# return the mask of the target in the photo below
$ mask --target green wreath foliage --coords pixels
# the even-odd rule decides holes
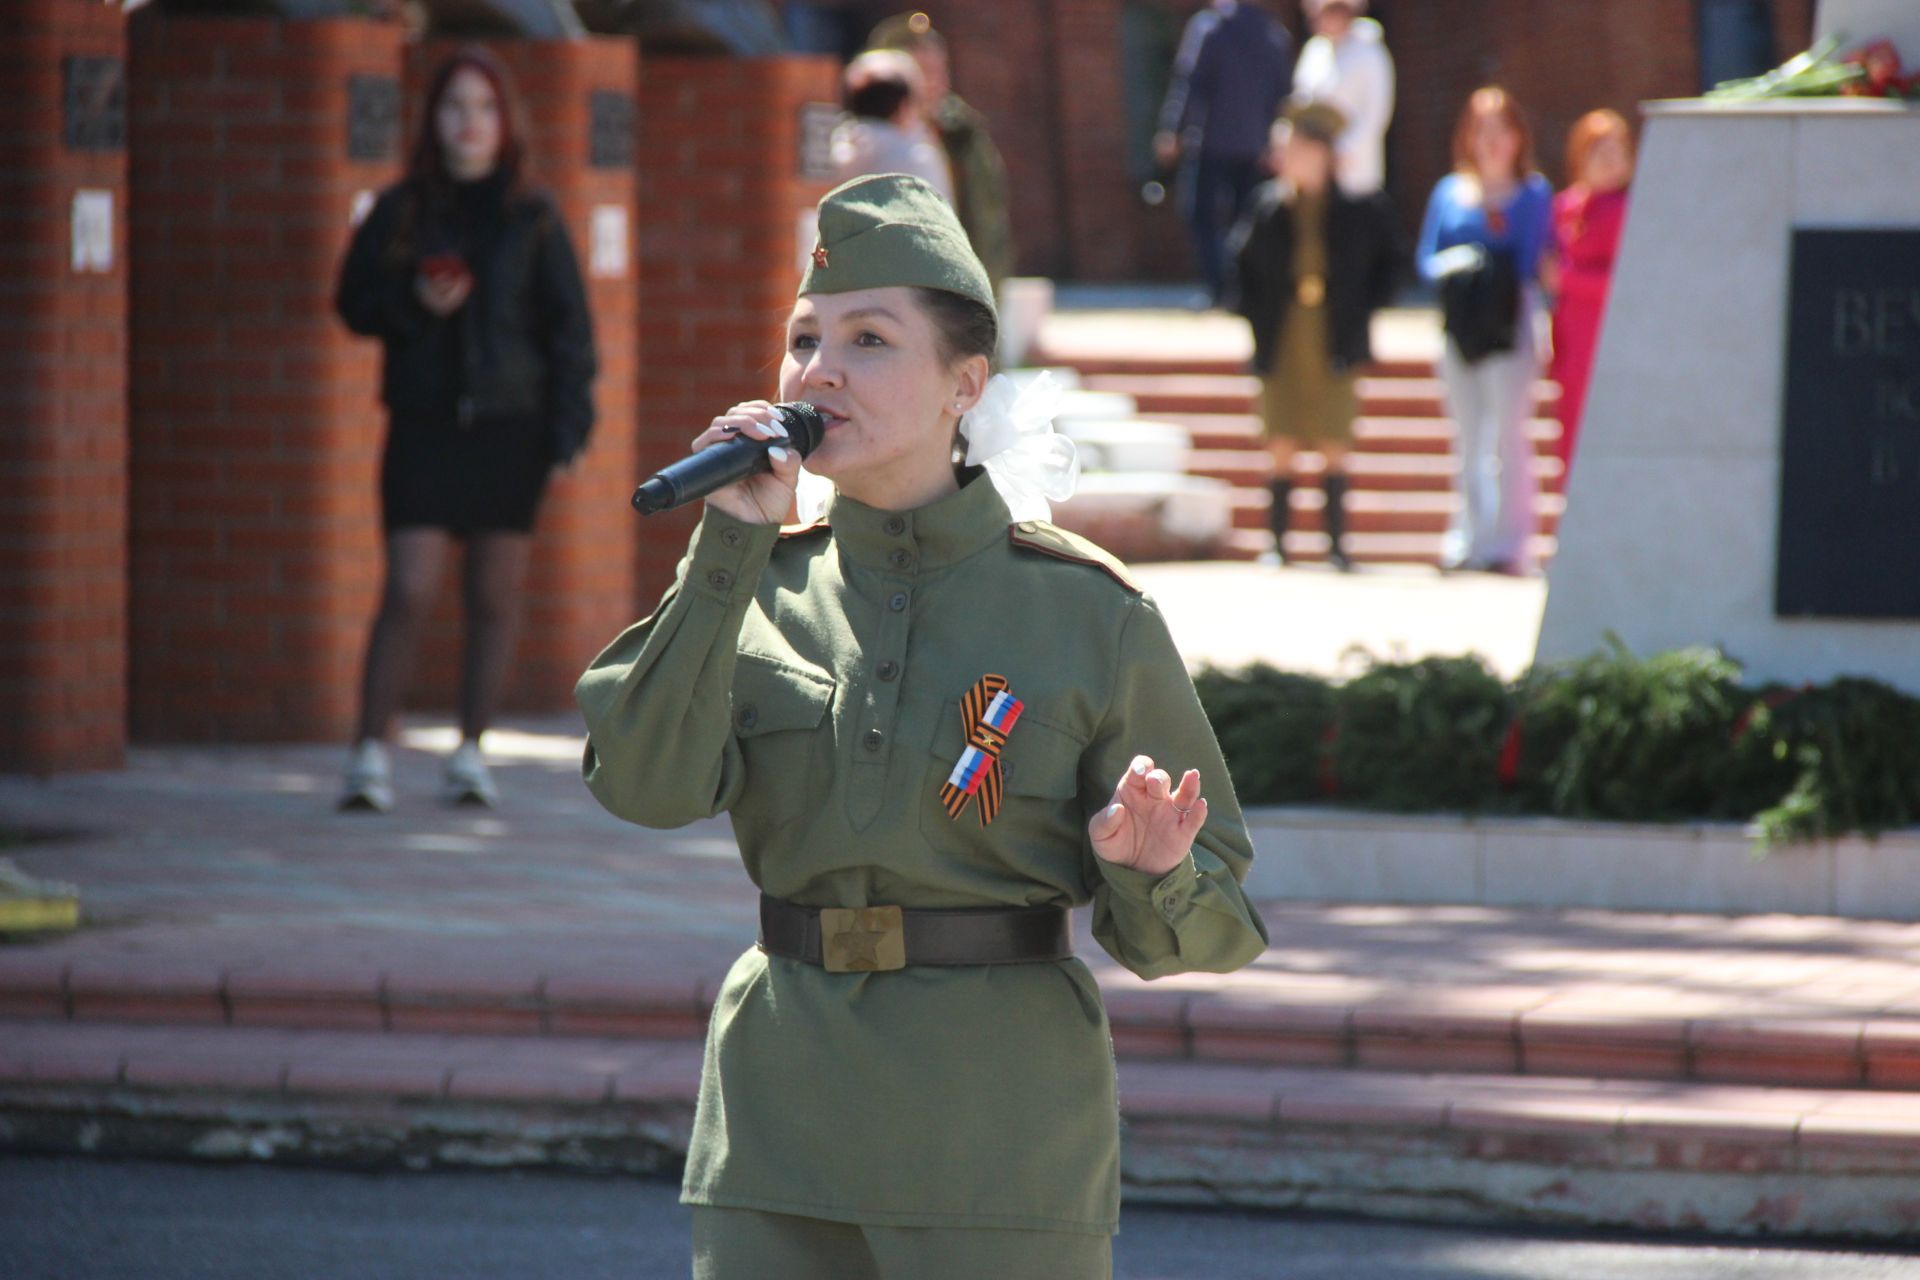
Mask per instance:
[[[1259,666],[1236,672],[1204,670],[1194,680],[1243,804],[1321,803],[1397,812],[1500,812],[1633,822],[1720,820],[1753,823],[1761,846],[1920,826],[1920,700],[1876,680],[1849,677],[1816,686],[1746,685],[1738,664],[1716,649],[1690,648],[1638,658],[1613,639],[1606,650],[1576,661],[1536,668],[1512,683],[1503,682],[1478,658],[1430,658],[1415,662],[1376,662],[1345,683]]]
[[[1335,691],[1337,714],[1327,783],[1336,798],[1359,795],[1367,806],[1402,813],[1444,808],[1480,811],[1497,799],[1496,765],[1512,715],[1512,694],[1480,658],[1428,658],[1412,663],[1379,663]]]

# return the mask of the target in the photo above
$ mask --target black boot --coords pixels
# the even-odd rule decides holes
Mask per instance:
[[[1281,565],[1291,565],[1291,559],[1286,549],[1285,538],[1290,520],[1290,498],[1295,485],[1290,478],[1275,477],[1268,482],[1271,500],[1269,523],[1274,539],[1276,554]]]
[[[1349,479],[1344,473],[1327,472],[1323,478],[1325,502],[1323,516],[1324,527],[1329,539],[1329,563],[1341,573],[1352,572],[1354,566],[1344,547],[1346,528],[1345,500],[1349,486]]]

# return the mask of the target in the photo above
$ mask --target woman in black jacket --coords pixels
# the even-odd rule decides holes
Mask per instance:
[[[1331,564],[1345,572],[1352,566],[1344,541],[1348,459],[1357,409],[1356,370],[1371,360],[1369,332],[1372,313],[1390,301],[1400,272],[1402,251],[1390,206],[1382,196],[1348,198],[1333,180],[1333,143],[1345,125],[1341,114],[1328,104],[1312,103],[1290,107],[1274,128],[1274,160],[1281,177],[1258,190],[1234,240],[1239,312],[1248,320],[1253,335],[1253,371],[1261,377],[1260,406],[1263,432],[1273,463],[1270,518],[1278,563],[1291,563],[1285,544],[1299,448],[1316,449],[1323,457],[1324,515]]]
[[[462,742],[447,766],[448,798],[491,805],[496,795],[479,748],[511,661],[521,615],[531,532],[550,472],[570,463],[585,444],[594,417],[591,388],[595,362],[589,310],[575,254],[558,211],[548,198],[525,187],[522,116],[505,68],[483,48],[457,52],[433,77],[407,177],[380,196],[352,239],[340,280],[336,308],[352,331],[381,339],[384,355],[382,394],[391,419],[380,480],[388,572],[367,648],[358,738],[349,762],[342,807],[384,810],[393,804],[387,739],[452,541],[465,540],[464,600],[467,630],[460,699]]]

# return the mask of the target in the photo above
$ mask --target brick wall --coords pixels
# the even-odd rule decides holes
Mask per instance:
[[[330,300],[356,194],[393,180],[395,157],[356,162],[348,157],[348,76],[397,76],[401,36],[398,28],[357,20],[290,23],[267,18],[169,18],[147,7],[131,19],[132,239],[132,728],[136,737],[170,739],[307,739],[345,736],[355,712],[360,655],[379,575],[374,483],[381,424],[375,407],[376,351],[337,324]]]
[[[1484,19],[1462,23],[1457,5],[1398,4],[1393,11],[1392,47],[1399,67],[1401,91],[1394,144],[1402,208],[1415,220],[1432,185],[1450,169],[1451,131],[1468,94],[1484,83],[1503,83],[1527,109],[1534,127],[1539,164],[1556,186],[1564,183],[1563,153],[1567,131],[1583,112],[1609,106],[1635,121],[1640,101],[1697,93],[1698,61],[1690,11],[1667,0],[1611,0],[1607,5],[1535,5],[1523,0],[1495,0],[1476,6]]]
[[[0,0],[0,231],[0,483],[0,771],[47,771],[118,766],[125,744],[126,630],[126,151],[123,142],[108,149],[74,149],[64,135],[63,61],[73,55],[119,60],[125,55],[125,18],[118,9],[83,0]],[[81,188],[110,194],[114,226],[111,268],[75,271],[69,231],[75,192]]]
[[[689,442],[717,412],[738,401],[775,395],[784,324],[799,281],[799,221],[830,185],[801,174],[799,121],[803,103],[838,101],[838,72],[831,60],[818,58],[747,60],[649,58],[641,86],[637,148],[641,297],[638,462],[642,476],[686,453]],[[697,514],[696,508],[634,520],[640,599],[650,605],[669,581]]]
[[[595,385],[597,419],[588,448],[569,472],[550,486],[535,533],[525,624],[505,705],[512,710],[548,711],[571,707],[573,685],[595,653],[634,617],[634,514],[627,502],[636,483],[635,424],[638,297],[635,266],[635,172],[629,163],[610,168],[589,165],[589,96],[597,90],[635,98],[638,81],[637,45],[624,37],[563,42],[498,41],[487,44],[510,70],[529,110],[529,179],[556,199],[587,280],[599,367]],[[446,709],[456,703],[461,637],[457,563],[449,573],[410,699],[415,705]],[[628,218],[628,263],[624,274],[595,279],[590,270],[590,228],[595,206],[617,206]],[[432,71],[458,42],[434,42],[408,50],[407,65],[409,116],[417,115]]]

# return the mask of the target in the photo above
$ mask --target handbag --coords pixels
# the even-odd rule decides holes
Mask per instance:
[[[1440,277],[1439,288],[1444,330],[1469,364],[1515,349],[1520,312],[1520,283],[1512,255],[1506,251],[1476,244],[1458,246],[1445,252],[1455,262]]]

